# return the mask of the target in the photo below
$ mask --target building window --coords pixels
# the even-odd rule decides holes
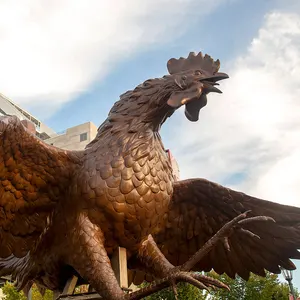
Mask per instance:
[[[87,140],[87,133],[83,133],[81,134],[80,135],[80,142]]]

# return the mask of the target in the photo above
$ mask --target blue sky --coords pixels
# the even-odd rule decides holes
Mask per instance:
[[[201,111],[200,121],[196,124],[188,123],[180,109],[164,126],[161,134],[166,146],[171,148],[179,164],[182,177],[204,177],[257,196],[286,204],[300,206],[300,172],[300,108],[300,5],[298,0],[217,0],[213,1],[191,0],[147,0],[143,1],[131,0],[125,5],[121,0],[107,1],[89,1],[87,5],[79,1],[45,2],[44,7],[39,1],[25,1],[16,6],[14,1],[0,1],[0,63],[2,70],[0,76],[1,92],[27,109],[55,130],[60,131],[72,126],[89,121],[98,125],[105,119],[110,108],[122,93],[133,88],[146,79],[166,74],[166,63],[169,58],[185,56],[191,51],[202,51],[221,60],[221,69],[230,75],[230,79],[222,84],[223,95],[211,96],[207,107]],[[294,283],[300,288],[300,274],[297,270]]]
[[[221,5],[210,14],[204,17],[195,18],[194,13],[190,13],[194,19],[185,33],[179,36],[174,31],[172,39],[168,44],[154,45],[148,50],[141,51],[116,65],[105,77],[95,81],[88,89],[79,94],[69,103],[65,105],[52,116],[46,119],[48,125],[54,129],[59,131],[71,126],[88,121],[91,121],[98,125],[105,119],[109,110],[113,104],[124,91],[132,89],[141,82],[149,78],[157,76],[166,73],[166,63],[169,58],[184,56],[191,51],[204,51],[211,54],[214,57],[218,57],[221,61],[234,59],[236,56],[245,51],[254,36],[262,24],[265,13],[274,8],[273,1],[266,1],[256,0],[251,2],[245,1],[231,1]],[[30,111],[35,112],[34,106]],[[36,114],[40,113],[38,107]],[[188,18],[183,22],[189,22]],[[65,118],[66,114],[70,117]]]

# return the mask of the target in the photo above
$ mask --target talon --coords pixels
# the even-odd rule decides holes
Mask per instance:
[[[252,211],[250,210],[246,211],[242,214],[245,214],[246,216]]]
[[[176,300],[178,300],[178,293],[176,284],[174,280],[171,280],[171,284],[174,295]]]
[[[241,228],[239,228],[238,231],[240,231],[244,233],[252,238],[255,238],[260,239],[260,236],[259,236],[248,230]]]
[[[187,282],[191,284],[200,289],[204,289],[208,291],[209,291],[208,287],[202,282],[197,279],[196,279],[192,276],[195,274],[190,274],[186,272],[182,272],[178,274],[178,278],[179,280]]]
[[[253,222],[262,221],[262,222],[271,221],[275,223],[277,222],[272,218],[267,216],[255,216],[257,217],[252,217],[239,221],[238,224],[245,224]]]
[[[230,249],[229,241],[228,237],[225,237],[223,240],[223,243],[225,248],[229,253]]]
[[[229,287],[228,286],[217,279],[200,274],[194,272],[193,277],[199,281],[203,282],[206,285],[215,288],[220,288],[229,289]]]
[[[182,265],[178,268],[182,271],[189,271],[199,262],[204,258],[206,254],[210,252],[216,245],[220,241],[222,241],[226,249],[226,250],[230,251],[230,247],[228,239],[234,230],[241,230],[240,226],[253,222],[269,221],[276,222],[273,218],[265,216],[259,216],[251,217],[247,218],[247,214],[251,212],[250,210],[237,216],[233,219],[227,223],[212,237],[187,261]],[[256,235],[249,230],[243,229],[245,233],[252,237],[261,238]]]

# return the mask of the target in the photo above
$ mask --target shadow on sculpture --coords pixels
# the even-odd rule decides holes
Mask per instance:
[[[172,286],[176,294],[176,283],[183,281],[204,289],[212,287],[227,288],[223,283],[195,272],[214,270],[234,278],[236,274],[247,280],[251,272],[263,276],[266,270],[280,274],[280,266],[286,269],[296,268],[290,259],[299,258],[300,236],[300,208],[282,205],[262,200],[229,189],[204,179],[192,179],[175,182],[172,173],[172,167],[166,155],[159,133],[160,126],[179,108],[184,105],[186,118],[191,121],[198,121],[200,109],[207,104],[207,95],[212,92],[220,93],[217,82],[228,77],[225,73],[218,73],[220,64],[207,55],[190,53],[189,58],[171,59],[168,63],[169,74],[161,78],[148,80],[120,96],[120,100],[114,104],[107,118],[99,128],[96,138],[82,151],[65,151],[46,144],[39,140],[24,127],[18,117],[0,117],[0,258],[0,275],[12,274],[18,288],[28,290],[34,281],[41,288],[48,288],[60,294],[71,276],[78,278],[78,283],[89,283],[105,300],[140,299],[168,286]],[[137,285],[145,280],[152,282],[150,286],[128,294],[121,289],[112,268],[110,260],[119,246],[126,249],[129,272],[128,281]]]

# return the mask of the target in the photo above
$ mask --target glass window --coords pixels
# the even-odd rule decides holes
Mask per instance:
[[[80,142],[87,140],[87,133],[83,133],[81,134],[80,135]]]

